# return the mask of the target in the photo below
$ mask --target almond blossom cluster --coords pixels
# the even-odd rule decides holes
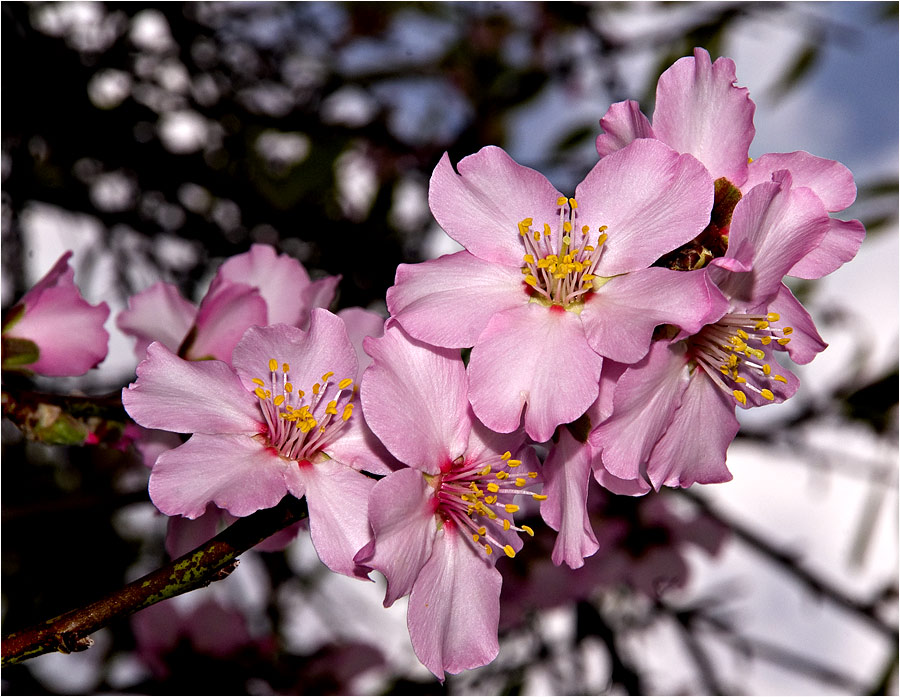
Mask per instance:
[[[329,313],[339,276],[312,282],[300,263],[261,244],[223,264],[198,307],[162,283],[132,297],[117,326],[136,339],[137,380],[122,392],[123,406],[140,427],[188,435],[152,449],[149,492],[158,510],[178,521],[242,516],[276,505],[284,496],[306,497],[312,541],[323,563],[338,573],[365,579],[375,570],[387,579],[386,607],[409,595],[408,627],[416,655],[437,678],[486,664],[497,655],[502,577],[496,559],[514,556],[535,533],[521,515],[539,513],[555,533],[551,562],[577,569],[600,548],[587,498],[592,478],[612,494],[638,496],[658,489],[729,481],[725,452],[739,429],[735,411],[782,402],[798,390],[798,378],[780,358],[807,364],[826,346],[809,315],[784,283],[785,277],[820,278],[854,257],[866,233],[861,223],[833,218],[856,198],[853,176],[843,165],[802,152],[750,156],[755,108],[746,88],[737,87],[734,62],[696,50],[660,76],[652,121],[633,100],[614,104],[600,121],[597,162],[570,196],[492,145],[453,164],[445,153],[430,178],[429,205],[438,224],[465,249],[427,262],[401,265],[386,298],[390,319],[356,308]],[[71,367],[60,368],[41,309],[48,293],[68,294],[64,260],[22,300],[20,311],[4,328],[4,340],[28,340],[38,347],[31,369],[54,376],[88,368],[103,356],[92,348]],[[106,307],[89,309],[69,298],[92,321],[106,318]]]

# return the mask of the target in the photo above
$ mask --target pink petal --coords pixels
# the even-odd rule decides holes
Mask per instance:
[[[653,450],[647,468],[647,473],[656,490],[661,486],[688,487],[695,483],[706,484],[730,481],[732,477],[726,466],[726,451],[739,429],[739,424],[735,417],[733,404],[702,370],[697,369],[691,376],[683,395],[682,401],[666,431]]]
[[[600,125],[604,132],[597,137],[596,142],[597,151],[601,158],[606,156],[617,150],[622,149],[633,141],[640,138],[654,138],[654,132],[647,117],[641,112],[638,102],[631,100],[611,104],[605,116],[600,120]]]
[[[605,469],[602,463],[602,457],[596,456],[593,462],[593,470],[595,479],[602,487],[615,494],[629,496],[642,496],[648,493],[652,488],[648,482],[641,476],[631,479],[622,479],[613,475]]]
[[[653,126],[656,137],[680,152],[692,154],[704,164],[714,179],[725,177],[737,186],[741,186],[747,176],[747,164],[749,148],[755,134],[753,119],[755,108],[747,89],[735,87],[736,78],[734,61],[721,57],[712,63],[705,49],[695,48],[693,57],[686,57],[677,61],[661,75],[657,87]]]
[[[472,347],[493,314],[529,302],[520,270],[484,261],[464,251],[418,264],[398,266],[395,285],[387,290],[387,302],[389,311],[410,335],[433,345],[451,348]]]
[[[197,309],[195,305],[184,298],[173,284],[158,282],[142,292],[131,296],[128,300],[128,309],[124,310],[117,316],[116,323],[120,330],[135,338],[135,353],[140,361],[144,359],[148,345],[154,341],[158,341],[174,352],[178,352],[179,347],[195,320]]]
[[[299,320],[294,323],[302,328],[307,328],[309,320],[309,313],[315,308],[328,309],[334,300],[337,292],[337,288],[342,278],[339,274],[335,276],[328,276],[312,282],[301,293],[302,306]],[[271,317],[273,306],[276,307],[276,311],[286,317],[290,315],[276,305],[275,301],[268,301],[270,316],[269,323],[276,323]]]
[[[313,385],[323,381],[323,375],[329,372],[334,373],[331,382],[338,382],[346,378],[354,379],[358,373],[356,355],[348,337],[344,323],[341,319],[326,310],[314,309],[311,314],[309,331],[304,331],[296,327],[282,324],[248,329],[234,351],[232,362],[246,389],[252,391],[257,386],[251,381],[255,378],[268,382],[270,375],[269,362],[272,358],[282,367],[285,362],[289,367],[289,378],[295,389],[311,394]]]
[[[353,577],[366,578],[366,572],[354,562],[354,556],[372,539],[367,514],[368,498],[376,481],[338,462],[327,459],[316,463],[289,463],[287,473],[288,485],[292,492],[304,490],[309,510],[309,521],[311,537],[320,560],[333,571]]]
[[[830,218],[827,231],[818,246],[792,266],[786,275],[807,279],[817,279],[833,272],[844,263],[853,259],[857,253],[865,237],[866,231],[862,223],[857,220],[846,221]]]
[[[560,429],[559,441],[553,445],[543,467],[544,483],[542,493],[549,498],[541,502],[541,514],[545,522],[558,533],[552,554],[552,562],[558,566],[564,562],[574,570],[584,565],[584,558],[593,555],[599,547],[587,513],[587,498],[591,475],[592,450],[590,445],[580,443],[572,437],[568,429]]]
[[[674,324],[690,334],[696,332],[713,318],[717,319],[727,310],[727,302],[720,292],[708,282],[707,274],[701,271],[685,272],[653,267],[611,279],[596,292],[588,296],[581,314],[586,334],[591,347],[602,356],[624,363],[633,363],[641,359],[649,348],[654,329],[661,324]]]
[[[549,308],[535,303],[501,312],[492,318],[473,349],[468,368],[470,401],[477,416],[488,427],[503,433],[512,432],[519,427],[522,411],[526,404],[524,423],[526,432],[538,442],[549,440],[557,425],[573,421],[583,414],[597,397],[602,360],[589,346],[579,316],[555,306]]]
[[[220,361],[189,362],[178,357],[163,345],[155,342],[147,348],[147,357],[137,368],[138,379],[122,392],[123,405],[131,417],[142,426],[181,433],[239,433],[254,434],[263,432],[265,428],[256,397],[244,388],[238,377],[228,365]]]
[[[777,327],[792,327],[794,331],[790,335],[790,341],[785,347],[792,360],[799,364],[807,364],[819,353],[825,349],[827,345],[820,336],[810,315],[783,283],[777,295],[769,304],[768,310],[777,313],[780,317]]]
[[[405,463],[429,473],[436,474],[442,465],[465,453],[471,424],[469,420],[465,369],[457,351],[431,347],[409,338],[395,321],[387,322],[383,338],[365,340],[365,348],[374,361],[364,375],[361,390],[361,399],[366,422],[393,455]]]
[[[803,151],[790,153],[774,153],[764,154],[750,164],[748,170],[749,175],[747,180],[741,187],[745,192],[758,184],[771,181],[774,173],[780,170],[790,170],[794,187],[809,187],[821,199],[827,211],[834,212],[843,210],[851,205],[856,198],[857,190],[852,174],[849,169],[839,162],[817,157]]]
[[[81,375],[100,363],[107,355],[109,336],[103,326],[109,315],[109,309],[105,302],[92,306],[84,299],[74,281],[74,270],[67,264],[72,252],[67,252],[61,256],[52,269],[29,290],[17,304],[25,307],[24,315],[4,331],[4,336],[27,339],[35,343],[39,350],[39,359],[27,367],[36,373],[52,377]]]
[[[464,533],[446,525],[436,535],[431,556],[422,569],[411,593],[408,611],[408,626],[414,650],[418,658],[436,676],[443,681],[445,671],[453,674],[490,663],[499,652],[497,636],[499,620],[499,599],[502,577],[485,556],[476,550]]]
[[[195,519],[186,518],[179,515],[169,516],[168,521],[165,548],[171,559],[175,559],[213,538],[219,531],[219,526],[223,521],[224,511],[209,503],[206,510],[202,515]]]
[[[202,360],[212,358],[229,362],[235,347],[249,326],[267,324],[267,315],[266,304],[256,288],[247,285],[230,283],[220,285],[216,291],[207,293],[200,305],[195,323],[196,331],[186,341],[186,349],[181,354],[192,360]]]
[[[641,468],[647,461],[656,443],[666,431],[682,398],[688,382],[687,361],[680,343],[671,347],[664,342],[656,341],[644,359],[624,372],[616,386],[612,416],[591,433],[590,444],[602,452],[603,466],[614,476],[628,481],[641,477]]]
[[[204,514],[210,502],[236,516],[243,517],[261,509],[275,506],[287,492],[284,473],[289,463],[272,448],[266,448],[259,441],[244,435],[214,435],[196,434],[184,444],[161,455],[150,474],[149,489],[151,498],[159,510],[168,515],[181,515],[193,519]]]
[[[373,533],[373,541],[356,556],[356,562],[381,572],[387,580],[387,590],[383,606],[389,607],[399,598],[410,593],[421,569],[430,556],[437,529],[435,516],[434,493],[419,470],[404,468],[390,475],[376,483],[369,497],[368,514]]]
[[[446,152],[432,174],[429,190],[429,205],[434,216],[443,229],[471,253],[481,259],[517,268],[521,266],[524,249],[520,239],[518,224],[529,216],[542,224],[559,219],[557,203],[560,194],[541,173],[517,163],[498,147],[488,146],[460,161],[457,166],[459,174],[455,173]]]
[[[801,259],[819,244],[829,227],[829,219],[820,200],[807,188],[792,188],[789,172],[782,171],[777,174],[777,181],[758,185],[744,195],[735,208],[732,219],[726,256],[737,260],[753,270],[748,273],[734,273],[723,270],[716,260],[711,261],[710,274],[720,288],[735,304],[749,309],[764,304],[778,292],[784,275]]]
[[[367,425],[358,404],[350,418],[339,432],[335,440],[325,445],[322,449],[329,457],[351,468],[381,475],[387,475],[402,465],[390,453]]]
[[[371,359],[365,352],[363,348],[363,341],[366,336],[377,337],[383,336],[385,319],[379,314],[357,307],[351,307],[340,310],[337,314],[344,322],[347,333],[357,355],[358,369],[357,381],[361,379],[363,372],[371,363]]]
[[[586,224],[593,239],[601,225],[606,227],[607,240],[595,272],[599,276],[612,276],[648,267],[661,256],[696,237],[708,225],[714,192],[713,181],[702,165],[690,155],[681,155],[661,142],[650,139],[639,139],[601,159],[576,189],[578,205],[575,227],[579,229]]]

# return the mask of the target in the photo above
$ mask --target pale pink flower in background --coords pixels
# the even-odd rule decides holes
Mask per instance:
[[[93,306],[84,299],[74,281],[74,271],[68,264],[73,252],[65,252],[48,273],[33,286],[7,313],[2,331],[4,368],[26,369],[42,375],[55,377],[82,375],[99,364],[107,355],[109,335],[103,327],[110,311],[105,301]]]
[[[478,418],[495,431],[512,432],[518,428],[524,414],[524,430],[537,441],[547,441],[558,425],[576,420],[595,401],[604,357],[628,363],[640,360],[648,349],[655,326],[668,322],[692,333],[702,326],[711,309],[710,291],[704,279],[663,268],[648,268],[662,255],[693,239],[706,227],[713,200],[713,183],[703,166],[690,155],[681,155],[656,140],[641,140],[601,160],[576,189],[574,198],[563,197],[542,174],[514,162],[503,150],[489,146],[459,162],[456,173],[446,153],[432,175],[428,199],[435,218],[467,250],[415,265],[400,265],[387,297],[389,311],[413,338],[448,348],[471,347],[469,398]]]
[[[374,481],[357,470],[386,474],[391,470],[379,457],[353,403],[357,358],[342,320],[324,309],[314,309],[308,331],[286,325],[249,328],[233,353],[231,366],[218,360],[184,361],[159,342],[149,345],[146,358],[138,367],[138,380],[123,391],[123,404],[133,420],[146,427],[193,434],[185,444],[160,454],[150,475],[149,492],[154,503],[164,514],[197,518],[205,513],[210,502],[236,516],[245,516],[278,503],[287,494],[307,498],[312,539],[321,560],[333,570],[349,575],[361,574],[351,558],[370,538],[365,505]]]
[[[661,75],[658,82],[652,125],[634,100],[629,100],[613,104],[599,123],[606,132],[597,137],[597,150],[601,157],[608,156],[638,139],[657,139],[681,153],[690,153],[704,164],[714,179],[724,177],[744,194],[758,184],[771,181],[774,173],[781,170],[790,170],[795,187],[808,187],[819,197],[828,212],[838,212],[847,208],[856,199],[856,188],[851,172],[841,163],[817,157],[803,151],[765,154],[749,162],[749,151],[755,132],[753,121],[755,108],[747,89],[735,86],[736,74],[734,61],[720,57],[713,63],[707,51],[696,47],[693,56],[681,58]],[[786,275],[809,279],[819,278],[833,271],[855,256],[865,236],[864,226],[857,220],[845,221],[832,218],[817,247],[796,263]]]
[[[393,455],[407,465],[376,483],[369,500],[369,516],[374,537],[355,557],[360,564],[383,573],[387,580],[386,607],[405,595],[410,595],[407,621],[413,648],[424,665],[443,681],[445,672],[454,673],[490,663],[498,653],[497,631],[501,577],[494,565],[498,553],[512,557],[521,546],[517,531],[533,535],[532,529],[515,525],[513,518],[518,506],[512,502],[520,493],[542,498],[527,491],[528,486],[539,481],[534,453],[524,445],[523,433],[497,434],[486,429],[473,415],[467,397],[466,372],[458,351],[427,346],[409,338],[398,324],[389,320],[383,339],[367,339],[364,346],[374,360],[362,379],[361,400],[368,424]]]
[[[220,266],[199,307],[182,297],[176,287],[171,284],[160,282],[129,298],[129,307],[118,315],[117,324],[123,332],[135,338],[135,352],[141,360],[150,342],[158,341],[185,358],[195,360],[209,358],[229,361],[235,346],[249,327],[282,324],[307,328],[311,309],[318,307],[327,308],[333,299],[341,276],[329,276],[313,282],[300,262],[285,254],[278,255],[270,245],[254,244],[248,252],[231,257]]]

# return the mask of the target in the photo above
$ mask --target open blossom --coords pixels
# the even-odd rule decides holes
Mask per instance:
[[[710,290],[705,279],[651,266],[658,258],[697,236],[708,224],[714,184],[702,165],[690,155],[681,155],[656,140],[640,140],[602,159],[576,188],[574,199],[561,195],[542,174],[516,163],[501,149],[489,146],[459,162],[456,172],[445,154],[432,175],[428,199],[434,216],[448,234],[467,250],[415,265],[401,265],[387,297],[389,311],[413,338],[438,346],[452,348],[473,347],[469,364],[470,400],[477,417],[493,430],[506,433],[518,429],[524,412],[524,430],[537,441],[547,441],[558,425],[576,420],[597,397],[603,358],[632,363],[646,355],[655,326],[668,322],[692,333],[701,327],[710,309]]]
[[[154,504],[165,514],[199,518],[211,503],[238,517],[278,504],[287,493],[307,499],[312,539],[321,560],[333,570],[352,576],[360,573],[351,558],[370,538],[365,505],[374,481],[357,470],[385,474],[390,471],[373,449],[360,414],[354,412],[354,379],[357,374],[357,359],[342,320],[323,309],[312,311],[308,332],[288,325],[249,328],[234,350],[231,366],[218,360],[185,361],[159,342],[149,345],[146,358],[138,367],[138,380],[123,391],[123,405],[134,420],[145,427],[193,434],[185,444],[160,454],[150,474],[149,491]]]
[[[85,301],[74,281],[74,271],[68,264],[73,252],[65,252],[48,273],[31,288],[11,309],[5,318],[2,332],[3,344],[3,368],[24,368],[39,374],[53,377],[82,375],[102,361],[107,355],[109,335],[103,327],[110,310],[104,301],[94,306]]]
[[[382,339],[366,339],[365,348],[375,361],[364,375],[360,395],[368,423],[394,456],[410,467],[399,469],[378,482],[372,490],[368,508],[374,539],[356,555],[356,562],[383,573],[387,579],[385,607],[409,593],[408,626],[415,654],[438,678],[489,663],[498,653],[497,635],[501,576],[493,564],[499,553],[513,557],[522,544],[517,532],[533,535],[531,528],[515,525],[516,495],[533,495],[525,488],[538,481],[533,451],[523,448],[523,434],[493,434],[474,418],[467,397],[466,373],[458,351],[430,347],[410,339],[392,319]]]
[[[795,362],[806,363],[826,347],[807,312],[783,283],[783,276],[815,250],[829,230],[829,219],[822,201],[807,187],[795,187],[789,172],[780,170],[771,181],[754,186],[735,206],[725,256],[713,259],[706,268],[686,274],[709,274],[729,302],[725,312],[693,335],[655,342],[643,360],[625,368],[615,385],[606,387],[613,392],[612,415],[592,431],[589,443],[601,452],[594,465],[619,478],[632,481],[645,477],[654,488],[726,481],[732,478],[725,464],[725,451],[738,430],[734,405],[746,408],[787,399],[798,389],[798,379],[775,360],[775,351],[787,352]]]
[[[129,298],[129,308],[118,315],[117,324],[123,332],[135,338],[137,358],[142,359],[147,346],[157,340],[184,358],[196,360],[210,358],[229,361],[235,346],[249,327],[282,324],[307,328],[311,309],[318,307],[327,308],[333,299],[340,276],[330,276],[313,282],[300,262],[287,255],[277,255],[270,245],[254,244],[248,252],[231,257],[221,265],[199,307],[182,297],[177,288],[171,284],[160,282]]]
[[[724,178],[744,194],[758,184],[771,181],[774,173],[784,169],[790,171],[794,186],[809,188],[819,197],[828,212],[840,212],[856,199],[856,189],[851,172],[841,163],[817,157],[803,151],[765,154],[749,162],[749,149],[755,133],[753,122],[755,107],[746,88],[737,87],[735,65],[731,59],[719,58],[713,63],[705,50],[696,48],[693,55],[678,60],[660,76],[657,87],[655,108],[652,123],[641,112],[637,102],[630,100],[613,104],[600,122],[605,132],[597,137],[597,148],[601,157],[606,157],[638,139],[657,139],[681,153],[690,153],[705,165],[714,179]],[[819,278],[833,271],[855,256],[865,236],[865,229],[859,220],[844,221],[831,217],[826,233],[815,248],[788,270],[788,275],[808,279]]]

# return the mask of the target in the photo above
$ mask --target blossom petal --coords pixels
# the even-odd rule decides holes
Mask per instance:
[[[178,515],[168,517],[165,544],[165,548],[171,559],[175,559],[213,538],[219,531],[219,525],[223,518],[224,511],[209,503],[205,513],[195,519],[191,519]]]
[[[654,138],[654,132],[647,117],[641,112],[638,102],[631,100],[626,100],[611,105],[605,115],[600,121],[600,125],[604,132],[597,137],[596,142],[597,151],[601,158],[628,145],[634,140],[641,138]]]
[[[641,359],[649,348],[654,328],[661,324],[674,324],[689,333],[695,333],[712,318],[717,319],[727,310],[727,302],[720,292],[711,284],[703,271],[683,272],[653,267],[612,279],[587,298],[581,316],[590,345],[600,355],[624,363],[633,363]]]
[[[432,552],[432,547],[437,530],[435,518],[434,491],[428,484],[420,471],[405,467],[377,482],[371,492],[368,505],[368,514],[374,537],[372,541],[356,555],[356,562],[381,572],[387,580],[387,589],[383,606],[389,607],[399,598],[411,592],[415,581]]]
[[[121,331],[135,338],[135,352],[139,360],[143,360],[148,345],[154,341],[158,341],[174,352],[178,351],[179,346],[193,324],[197,314],[197,307],[183,297],[173,284],[158,282],[145,290],[129,297],[128,308],[119,313],[115,322]]]
[[[336,461],[328,459],[314,463],[290,463],[287,472],[287,482],[291,491],[303,489],[308,505],[311,537],[320,560],[333,571],[352,577],[366,578],[366,570],[355,563],[354,557],[372,538],[367,514],[368,498],[376,481]]]
[[[374,361],[364,375],[361,388],[361,400],[367,424],[394,456],[409,465],[433,474],[438,472],[442,464],[454,460],[465,452],[471,424],[469,420],[465,370],[458,351],[428,346],[408,337],[399,324],[392,320],[387,323],[384,336],[378,339],[366,338],[364,348]]]
[[[168,515],[181,515],[194,520],[204,514],[210,502],[241,518],[258,510],[275,506],[287,492],[284,473],[288,463],[272,448],[266,448],[256,440],[245,435],[217,435],[195,434],[186,443],[161,455],[154,466],[150,476],[149,487],[150,497],[159,510]]]
[[[564,562],[570,567],[576,569],[584,565],[584,558],[593,555],[599,547],[587,513],[587,500],[591,474],[592,449],[590,445],[579,443],[566,428],[560,430],[559,441],[553,445],[543,467],[544,483],[542,492],[548,498],[540,503],[541,514],[545,522],[558,533],[552,554],[552,562],[558,566]]]
[[[737,260],[753,270],[747,273],[735,273],[723,270],[714,258],[710,265],[710,274],[722,291],[737,304],[749,309],[762,305],[777,293],[785,274],[801,259],[818,246],[829,227],[829,219],[820,200],[809,188],[792,188],[790,173],[781,171],[775,175],[775,181],[758,185],[744,195],[735,207],[730,229],[727,256]]]
[[[232,352],[249,326],[267,324],[267,315],[266,304],[256,288],[242,284],[234,283],[220,286],[216,292],[207,293],[201,303],[195,322],[196,329],[186,340],[186,349],[182,354],[193,361],[213,358],[227,362],[231,360]]]
[[[526,304],[529,300],[519,267],[514,268],[486,262],[465,251],[462,251],[418,264],[398,266],[395,285],[387,290],[387,302],[389,311],[411,336],[431,344],[451,348],[472,347],[492,315],[509,308]]]
[[[389,474],[401,465],[374,434],[368,426],[360,409],[357,408],[332,442],[327,443],[322,449],[329,457],[353,469],[381,475]]]
[[[601,450],[603,465],[612,475],[621,479],[632,480],[640,477],[642,465],[646,463],[656,443],[670,424],[688,383],[688,372],[683,348],[679,343],[672,347],[658,340],[651,347],[646,357],[623,373],[615,389],[613,414],[590,434],[590,444]]]
[[[617,477],[606,470],[602,463],[602,458],[598,456],[594,458],[593,465],[593,471],[596,481],[603,487],[614,494],[628,496],[642,496],[648,493],[652,488],[650,484],[641,476],[631,479],[624,479]]]
[[[348,336],[357,354],[358,368],[357,382],[361,379],[363,372],[371,363],[371,359],[365,352],[363,348],[363,341],[366,336],[379,337],[383,335],[385,320],[380,314],[358,307],[351,307],[340,310],[336,315],[344,321]]]
[[[501,148],[488,146],[459,161],[456,174],[446,152],[432,174],[429,190],[429,205],[434,216],[443,229],[471,253],[481,259],[517,268],[521,265],[524,251],[520,238],[518,224],[529,216],[542,223],[559,219],[557,201],[560,194],[541,173],[517,163]]]
[[[476,415],[487,426],[502,433],[512,432],[519,427],[523,407],[527,404],[524,420],[525,431],[538,442],[548,441],[557,425],[573,421],[583,414],[597,397],[602,360],[589,346],[579,316],[556,306],[550,308],[534,303],[497,314],[492,318],[473,349],[468,367],[469,383],[469,398]]]
[[[750,163],[748,170],[749,176],[741,188],[747,191],[758,184],[771,181],[774,173],[780,170],[789,170],[795,187],[809,187],[821,200],[827,211],[834,212],[843,210],[851,205],[856,198],[857,190],[851,171],[841,163],[814,156],[804,151],[788,153],[766,153]]]
[[[607,226],[607,238],[594,274],[601,276],[612,276],[648,267],[661,256],[696,237],[708,224],[714,193],[713,181],[701,163],[690,155],[681,155],[658,140],[640,139],[600,160],[576,189],[578,205],[575,227],[580,228],[586,224],[594,235],[599,226]]]
[[[706,484],[730,481],[733,477],[726,466],[726,451],[739,429],[733,404],[702,370],[694,370],[685,390],[681,403],[667,429],[651,453],[646,472],[656,490],[662,486],[679,487],[688,487],[695,483]]]
[[[443,680],[445,671],[453,674],[490,663],[498,653],[499,599],[502,577],[490,562],[470,542],[464,533],[446,525],[436,535],[431,556],[422,569],[411,593],[408,611],[408,626],[414,650],[418,658],[434,675]]]
[[[818,246],[792,266],[786,275],[807,279],[817,279],[829,274],[855,257],[866,235],[865,228],[861,222],[857,220],[846,221],[830,218],[827,231]]]
[[[247,389],[251,391],[257,386],[251,381],[255,378],[266,380],[270,373],[269,361],[273,359],[279,364],[288,363],[290,380],[296,389],[309,393],[315,384],[323,382],[323,375],[330,372],[334,374],[332,380],[355,379],[358,372],[356,354],[347,334],[344,322],[325,309],[312,309],[309,330],[304,331],[296,327],[282,324],[248,329],[234,351],[231,362]]]
[[[734,61],[720,57],[713,63],[705,49],[695,48],[693,57],[686,57],[678,60],[660,76],[657,87],[653,126],[655,136],[679,152],[692,154],[704,164],[714,179],[725,177],[737,186],[741,186],[747,176],[749,148],[755,134],[753,119],[755,108],[747,89],[735,87],[736,77]]]
[[[790,341],[785,347],[791,359],[797,364],[807,364],[819,353],[825,349],[827,345],[819,334],[810,315],[783,283],[777,295],[770,303],[768,309],[780,315],[779,326],[784,327],[790,327],[794,330],[790,335]]]
[[[252,434],[264,432],[264,425],[256,397],[245,389],[238,377],[228,365],[220,361],[185,362],[160,343],[155,342],[147,348],[147,358],[137,366],[138,379],[122,392],[122,404],[131,417],[142,426],[181,433],[239,433]]]

